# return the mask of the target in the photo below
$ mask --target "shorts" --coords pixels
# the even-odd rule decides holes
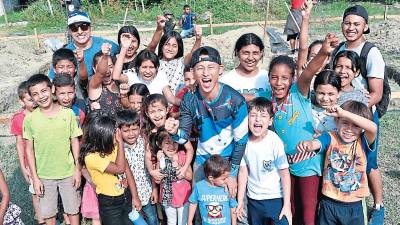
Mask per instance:
[[[334,225],[338,224],[347,225],[364,225],[364,218],[362,202],[361,200],[356,202],[342,202],[323,196],[320,203],[320,207],[318,221],[318,225]]]
[[[295,33],[295,34],[288,35],[287,37],[287,41],[299,39],[299,33]]]
[[[44,187],[44,195],[39,198],[39,204],[42,217],[45,219],[55,217],[58,211],[57,206],[58,194],[60,194],[62,201],[63,206],[65,214],[73,215],[78,214],[81,201],[80,194],[73,186],[73,180],[72,176],[62,179],[40,179]]]
[[[373,114],[373,120],[377,127],[378,128],[376,138],[372,151],[365,151],[367,159],[367,167],[366,171],[368,175],[372,169],[378,169],[377,156],[377,154],[379,146],[380,128],[379,118],[378,113],[376,110]]]

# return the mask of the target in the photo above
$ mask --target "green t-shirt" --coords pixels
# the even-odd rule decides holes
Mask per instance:
[[[82,135],[82,131],[79,127],[72,109],[61,107],[59,112],[54,117],[47,117],[38,108],[25,117],[23,127],[23,137],[28,140],[33,140],[37,174],[38,174],[39,178],[48,179],[62,179],[73,175],[74,171],[74,160],[71,148],[71,143],[70,139]]]

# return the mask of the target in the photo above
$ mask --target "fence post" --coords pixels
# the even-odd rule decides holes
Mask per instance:
[[[52,7],[50,0],[47,0],[48,5],[50,12],[52,16],[53,18],[54,16],[54,15]]]
[[[36,46],[39,50],[40,46],[39,37],[38,38],[37,28],[34,28],[34,33],[36,42]]]
[[[126,8],[124,16],[123,25],[124,27],[126,24],[127,17],[128,11],[129,8],[127,6]]]
[[[5,22],[7,26],[9,26],[7,14],[6,9],[5,9],[3,0],[0,0],[0,13],[4,13]]]
[[[99,0],[100,7],[102,16],[104,16],[104,14],[105,14],[103,5],[102,0]]]
[[[213,13],[211,11],[210,13],[209,22],[210,32],[212,36],[214,34],[213,27],[213,22],[212,17]]]
[[[387,20],[388,12],[388,5],[385,5],[384,16],[384,20],[386,21]]]

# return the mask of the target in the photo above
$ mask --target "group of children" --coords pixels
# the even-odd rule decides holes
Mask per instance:
[[[299,55],[296,62],[288,56],[277,56],[270,62],[269,71],[259,69],[258,64],[264,53],[264,44],[254,33],[243,34],[236,42],[234,54],[239,60],[239,66],[220,77],[224,70],[218,50],[207,46],[201,47],[202,34],[200,27],[194,27],[195,43],[190,53],[184,56],[182,37],[177,31],[164,31],[165,18],[157,17],[157,28],[149,45],[139,53],[140,38],[135,26],[123,26],[118,33],[118,45],[91,35],[90,18],[82,11],[71,15],[68,22],[74,43],[54,52],[50,75],[35,74],[18,86],[18,93],[22,109],[12,119],[11,133],[16,136],[17,149],[22,173],[30,188],[37,221],[41,224],[56,224],[56,214],[61,210],[67,224],[80,224],[80,215],[92,220],[92,224],[132,224],[132,213],[140,213],[148,225],[221,224],[342,224],[361,225],[365,223],[362,201],[372,191],[374,203],[370,224],[383,224],[382,182],[377,164],[379,121],[375,107],[381,100],[385,65],[377,47],[371,48],[366,59],[360,57],[365,41],[364,33],[369,32],[367,11],[361,6],[352,6],[345,10],[341,29],[347,42],[339,47],[338,37],[329,33],[324,40],[307,45],[308,25],[312,7],[312,0],[306,0],[301,7],[303,19],[301,26]],[[4,179],[0,179],[0,186],[3,199],[0,211],[0,225],[6,211],[9,195],[3,189]],[[366,76],[359,76],[365,66]],[[158,44],[158,54],[154,53]]]

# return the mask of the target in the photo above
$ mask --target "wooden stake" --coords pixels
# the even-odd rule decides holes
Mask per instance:
[[[40,47],[39,36],[38,38],[37,28],[34,28],[34,32],[36,43],[37,48],[39,49]]]
[[[134,0],[135,10],[136,11],[138,11],[137,0]]]
[[[6,25],[9,26],[7,14],[6,10],[4,6],[3,0],[0,0],[0,13],[2,12],[4,15]]]
[[[384,20],[386,21],[387,20],[388,10],[388,5],[385,5],[384,16]]]
[[[128,9],[130,8],[126,7],[124,18],[123,22],[123,26],[127,25],[126,24],[127,17],[128,11]]]
[[[213,22],[212,17],[213,13],[210,12],[209,21],[210,32],[212,36],[214,34],[213,27]]]
[[[143,13],[145,11],[144,2],[145,1],[141,0],[142,10]]]
[[[105,14],[103,5],[102,0],[99,0],[100,7],[102,16],[104,16],[104,14]]]
[[[263,40],[265,44],[266,42],[266,30],[267,24],[269,13],[269,5],[270,1],[268,0],[267,1],[267,2],[265,18],[263,30]]]
[[[48,5],[50,12],[52,16],[53,18],[54,16],[54,15],[52,7],[50,0],[47,0]]]

